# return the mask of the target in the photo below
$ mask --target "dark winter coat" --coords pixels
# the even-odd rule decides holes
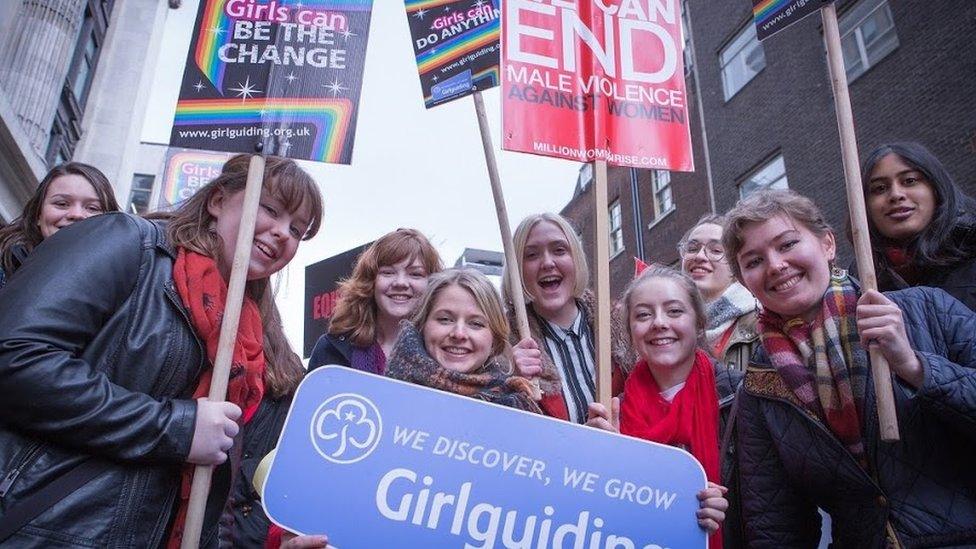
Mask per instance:
[[[894,391],[901,441],[890,445],[880,441],[873,380],[868,377],[862,425],[870,473],[865,472],[824,424],[803,409],[771,364],[763,347],[759,348],[747,371],[737,417],[737,446],[746,541],[750,547],[816,547],[820,536],[819,506],[832,516],[833,548],[882,548],[894,537],[901,547],[976,546],[976,468],[971,465],[976,445],[976,314],[940,289],[914,288],[887,294],[902,310],[909,339],[924,367],[924,382],[917,392],[894,376]]]
[[[726,520],[722,523],[724,547],[728,549],[743,547],[742,540],[741,505],[739,501],[739,493],[738,470],[736,460],[736,446],[734,432],[728,434],[728,429],[734,429],[736,419],[738,413],[735,401],[743,379],[743,373],[737,369],[716,363],[715,369],[716,387],[719,398],[719,419],[721,474],[722,484],[730,490],[725,494],[730,505],[726,512]]]
[[[346,335],[337,335],[325,333],[317,340],[310,357],[308,368],[309,372],[323,365],[340,365],[348,367],[351,365],[353,344]]]
[[[20,266],[29,254],[25,246],[21,244],[16,244],[11,247],[11,255],[14,265],[14,270],[8,272],[0,266],[0,290],[5,286],[7,281]]]
[[[187,313],[174,288],[172,272],[175,255],[159,225],[121,212],[96,216],[61,230],[38,247],[0,294],[0,479],[0,520],[27,497],[65,473],[67,469],[89,457],[103,465],[105,471],[46,510],[6,542],[12,547],[156,547],[166,539],[184,462],[189,453],[196,417],[196,404],[190,397],[207,358],[189,322]],[[217,517],[227,491],[218,468],[204,529],[204,546],[216,540]]]
[[[264,511],[260,500],[261,494],[257,492],[253,485],[254,474],[260,461],[275,448],[284,425],[292,399],[291,396],[276,400],[266,396],[249,422],[243,427],[240,447],[235,447],[231,452],[231,458],[234,463],[235,478],[224,514],[221,518],[220,533],[221,546],[243,549],[259,549],[264,547],[271,523]]]
[[[971,250],[971,255],[949,266],[923,269],[917,276],[917,285],[940,288],[968,306],[972,310],[976,311],[976,216],[968,214],[962,216],[952,231],[952,239],[960,248]],[[890,267],[882,267],[877,274],[879,288],[884,292],[912,287]]]

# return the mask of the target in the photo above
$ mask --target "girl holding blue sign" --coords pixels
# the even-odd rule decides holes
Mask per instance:
[[[322,202],[316,183],[293,160],[268,156],[247,273],[247,283],[226,402],[207,401],[242,208],[250,155],[239,155],[228,160],[219,176],[163,219],[149,220],[122,213],[102,214],[54,235],[36,250],[0,295],[0,418],[0,499],[0,543],[18,547],[140,547],[179,546],[193,466],[225,464],[241,423],[249,423],[263,399],[298,381],[302,364],[287,344],[272,296],[270,277],[291,262],[301,241],[313,237],[321,224]],[[226,466],[217,471],[208,504],[201,545],[216,544],[217,518],[224,506],[231,476]]]
[[[922,547],[973,546],[976,542],[976,473],[970,463],[976,449],[976,313],[940,289],[921,287],[886,293],[862,289],[845,271],[833,267],[836,250],[834,234],[813,201],[789,191],[766,191],[745,199],[729,212],[723,243],[736,276],[764,306],[759,321],[761,344],[747,369],[736,424],[744,531],[749,547],[815,547],[821,534],[817,506],[831,515],[834,547]],[[890,366],[901,441],[881,443],[869,346],[881,353]]]
[[[427,286],[427,278],[443,268],[440,256],[424,235],[414,229],[400,228],[381,237],[365,250],[357,260],[352,275],[340,285],[340,296],[330,320],[328,332],[319,338],[310,357],[309,370],[328,364],[336,364],[382,375],[397,338],[401,322],[413,313]]]
[[[528,379],[512,374],[510,362],[507,357],[509,325],[496,289],[484,275],[474,269],[449,269],[431,276],[415,313],[410,321],[403,321],[400,335],[386,368],[386,375],[392,378],[505,406],[536,413],[542,412],[532,398],[533,387]],[[290,549],[326,547],[327,537],[323,535],[296,536],[273,526],[269,535],[269,546]]]
[[[629,324],[629,339],[639,358],[626,382],[622,399],[613,398],[612,415],[599,403],[590,404],[588,425],[686,449],[702,464],[709,482],[709,487],[698,494],[702,505],[697,514],[700,526],[711,533],[710,547],[722,548],[723,536],[719,531],[729,509],[722,480],[729,482],[731,474],[730,461],[721,464],[719,438],[742,374],[714,362],[704,349],[706,320],[704,301],[694,282],[685,274],[665,267],[649,267],[629,284],[621,298],[624,315]]]

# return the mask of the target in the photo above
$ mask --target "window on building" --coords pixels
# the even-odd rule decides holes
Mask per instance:
[[[899,44],[892,14],[887,0],[862,0],[840,18],[839,23],[844,61],[849,82],[854,80],[897,48]]]
[[[758,191],[768,189],[789,189],[784,160],[782,155],[779,155],[755,171],[740,183],[740,197],[744,198]]]
[[[81,123],[98,60],[107,30],[108,23],[115,0],[87,0],[84,10],[84,17],[65,80],[62,84],[62,89],[51,131],[45,158],[48,165],[54,165],[64,159],[72,158],[75,146],[81,135]]]
[[[670,212],[675,207],[672,198],[671,181],[670,172],[666,171],[654,171],[652,177],[653,196],[654,208],[654,218],[657,219]]]
[[[719,53],[725,101],[729,100],[766,66],[763,48],[757,38],[755,27],[751,22],[726,46]]]
[[[129,211],[136,214],[142,215],[150,211],[150,202],[155,176],[148,174],[134,174],[129,203]]]
[[[616,200],[609,208],[609,240],[610,238],[609,252],[611,257],[616,255],[623,251],[624,247],[622,227],[621,208],[620,201]]]
[[[583,163],[579,171],[578,181],[577,185],[579,192],[585,191],[593,179],[593,167],[592,163]]]

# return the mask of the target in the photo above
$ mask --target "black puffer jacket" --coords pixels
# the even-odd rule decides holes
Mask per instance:
[[[764,348],[759,348],[747,372],[737,422],[739,463],[745,533],[749,547],[816,547],[820,536],[818,505],[833,517],[833,547],[865,549],[885,546],[894,536],[901,547],[976,546],[976,467],[972,466],[976,441],[976,314],[940,289],[914,288],[887,294],[902,310],[910,341],[925,370],[923,386],[916,392],[895,377],[894,391],[901,441],[892,445],[880,442],[873,381],[869,376],[862,425],[871,475],[867,474],[822,423],[803,410],[778,373],[771,367]]]
[[[104,472],[47,509],[6,542],[12,547],[154,547],[165,541],[179,482],[181,467],[189,452],[195,424],[196,403],[189,399],[206,359],[172,283],[174,252],[167,244],[161,226],[120,212],[96,216],[61,230],[34,251],[0,294],[0,479],[0,520],[23,500],[88,456],[104,464]],[[225,497],[218,481],[212,495],[203,539],[216,541],[216,520]]]

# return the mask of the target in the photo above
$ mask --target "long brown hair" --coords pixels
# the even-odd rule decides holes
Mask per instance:
[[[217,259],[222,248],[221,237],[210,228],[216,221],[207,208],[212,197],[219,192],[229,195],[242,191],[245,186],[251,155],[242,153],[231,158],[224,164],[221,174],[184,202],[180,203],[174,211],[152,216],[169,220],[166,231],[171,246],[180,247]],[[265,379],[266,388],[274,399],[290,394],[296,388],[304,373],[301,361],[291,348],[284,334],[281,319],[268,278],[248,282],[245,291],[257,304],[261,315],[264,335],[264,352],[267,364]],[[322,198],[315,181],[291,159],[268,155],[264,174],[263,189],[282,203],[292,214],[305,207],[310,211],[309,226],[301,240],[309,240],[317,233],[321,225],[323,210]]]
[[[377,313],[374,293],[375,281],[380,268],[384,266],[394,265],[405,260],[419,259],[429,276],[441,271],[443,267],[439,254],[424,235],[415,229],[400,228],[379,238],[359,256],[351,276],[340,284],[340,295],[329,324],[329,333],[336,335],[347,335],[353,344],[360,347],[367,347],[376,340],[376,317]]]
[[[59,177],[67,175],[79,175],[90,183],[98,196],[102,212],[119,211],[120,208],[108,179],[101,171],[90,165],[78,162],[68,162],[56,166],[42,179],[33,195],[27,202],[21,215],[0,230],[0,267],[9,274],[17,267],[12,251],[17,244],[22,245],[29,254],[44,238],[37,223],[51,183]]]

